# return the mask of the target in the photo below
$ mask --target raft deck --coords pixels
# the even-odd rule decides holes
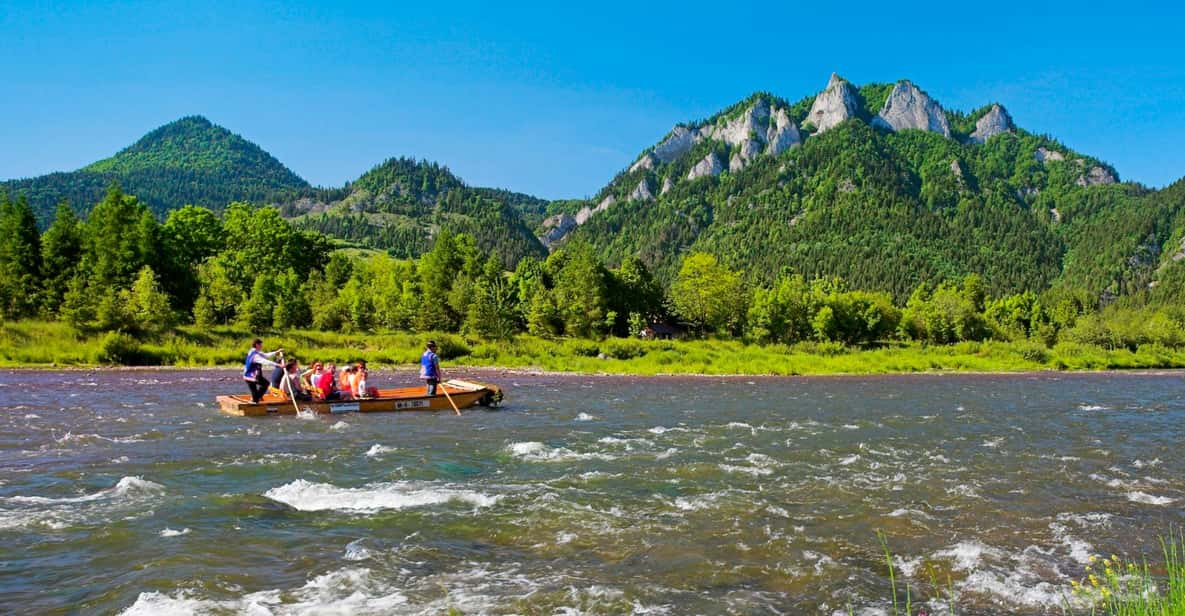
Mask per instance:
[[[446,390],[457,408],[463,409],[477,405],[496,406],[502,399],[501,389],[492,385],[452,379],[438,384],[436,396],[426,396],[426,387],[422,386],[391,389],[380,389],[378,396],[359,399],[326,401],[320,400],[296,401],[295,406],[291,398],[270,393],[264,396],[259,403],[252,403],[250,395],[223,395],[216,398],[222,413],[239,416],[296,415],[298,410],[326,414],[413,411],[450,411],[454,408],[441,390]]]

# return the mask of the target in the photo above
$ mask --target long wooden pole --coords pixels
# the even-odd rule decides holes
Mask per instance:
[[[288,393],[292,402],[297,415],[300,415],[300,409],[295,396],[295,391],[283,360],[283,355],[281,352],[279,356],[281,360],[281,368],[283,371],[282,388],[284,383],[286,383],[288,387]]]
[[[457,415],[461,415],[459,409],[447,391],[446,385],[442,382],[438,384],[442,391]]]

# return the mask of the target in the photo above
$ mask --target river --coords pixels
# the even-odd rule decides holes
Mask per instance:
[[[891,613],[888,571],[876,532],[886,537],[899,580],[927,598],[954,591],[959,614],[1060,613],[1060,604],[1092,555],[1158,556],[1158,537],[1185,522],[1185,374],[936,375],[802,378],[612,377],[471,372],[468,376],[504,386],[508,400],[497,410],[333,416],[242,418],[217,413],[214,395],[246,389],[232,370],[0,371],[0,606],[28,613],[247,613],[544,614]],[[373,380],[389,387],[414,382],[411,372],[383,372]]]

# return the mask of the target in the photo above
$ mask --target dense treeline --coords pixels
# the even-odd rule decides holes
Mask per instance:
[[[0,194],[0,311],[5,319],[46,318],[63,320],[82,333],[107,332],[113,346],[132,338],[159,338],[183,321],[205,326],[237,324],[255,331],[309,329],[353,333],[387,330],[456,332],[485,340],[503,340],[523,331],[537,336],[594,339],[636,336],[654,324],[673,325],[691,334],[733,337],[764,344],[824,343],[854,346],[876,345],[899,340],[939,344],[992,339],[1025,340],[1045,346],[1068,342],[1134,349],[1147,343],[1174,347],[1185,344],[1185,306],[1180,302],[1182,283],[1165,282],[1146,292],[1130,295],[1099,312],[1097,296],[1084,289],[1057,288],[1041,293],[995,294],[978,274],[919,283],[901,303],[889,292],[863,290],[838,277],[812,277],[785,268],[768,283],[752,283],[753,278],[704,252],[685,253],[669,286],[664,286],[638,257],[628,257],[611,269],[588,243],[572,242],[543,259],[527,256],[508,272],[500,256],[480,248],[472,236],[441,231],[421,258],[410,260],[380,254],[363,258],[333,248],[326,236],[294,227],[273,208],[231,202],[220,215],[192,205],[174,211],[160,224],[143,202],[113,186],[84,221],[62,202],[50,227],[40,234],[28,199]],[[1163,268],[1179,280],[1185,265],[1170,259]]]
[[[496,255],[506,267],[512,267],[524,256],[542,257],[547,253],[530,229],[541,220],[548,202],[530,196],[503,190],[468,187],[443,165],[409,158],[392,158],[375,167],[339,191],[321,194],[281,207],[285,215],[293,217],[300,228],[316,231],[368,247],[383,250],[398,258],[418,257],[429,250],[435,236],[444,231],[472,236],[481,250]]]

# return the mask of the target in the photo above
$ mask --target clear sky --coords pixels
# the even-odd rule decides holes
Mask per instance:
[[[1018,124],[1113,164],[1124,178],[1160,187],[1185,175],[1185,8],[1176,3],[933,2],[662,2],[504,4],[481,2],[39,2],[0,0],[0,179],[74,169],[114,153],[151,129],[185,115],[200,114],[259,144],[308,181],[323,186],[342,185],[387,157],[405,155],[443,162],[471,185],[503,187],[551,198],[589,196],[677,122],[703,118],[759,89],[793,100],[820,91],[832,70],[857,83],[911,78],[948,108],[970,110],[992,100],[1005,104]]]

